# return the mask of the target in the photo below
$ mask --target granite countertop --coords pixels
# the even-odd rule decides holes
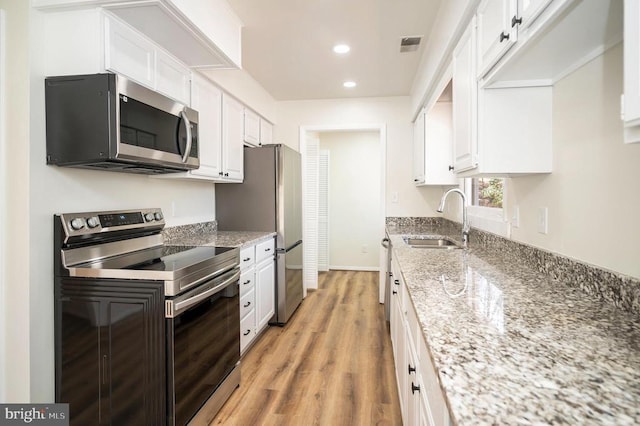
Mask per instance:
[[[243,247],[255,244],[275,236],[276,232],[250,231],[219,231],[215,229],[215,226],[211,226],[207,223],[182,226],[173,228],[166,228],[163,232],[163,236],[165,244],[179,246],[198,246]]]
[[[399,264],[435,367],[453,422],[462,425],[499,424],[598,424],[623,425],[640,424],[640,320],[638,316],[605,303],[507,256],[503,253],[486,247],[474,247],[473,240],[467,250],[445,250],[412,248],[404,243],[401,236],[443,233],[437,226],[387,226],[393,248],[393,255]]]

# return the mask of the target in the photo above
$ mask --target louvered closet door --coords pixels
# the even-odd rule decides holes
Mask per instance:
[[[307,133],[305,143],[303,143],[304,154],[303,155],[303,166],[304,186],[303,197],[304,201],[303,212],[303,243],[303,281],[305,289],[318,287],[318,216],[319,198],[318,194],[319,190],[319,138],[318,136]]]
[[[318,193],[319,197],[318,220],[318,271],[328,271],[329,269],[329,181],[329,164],[330,152],[327,150],[321,150],[319,153],[319,174]]]

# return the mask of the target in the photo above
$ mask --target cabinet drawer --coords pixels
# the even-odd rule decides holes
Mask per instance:
[[[254,339],[255,335],[255,310],[252,310],[248,315],[241,320],[240,325],[240,345],[241,353],[243,353],[246,346]]]
[[[247,268],[249,269],[242,270],[239,281],[240,289],[240,297],[244,296],[249,291],[255,289],[255,277],[254,268]]]
[[[240,266],[242,270],[252,266],[255,264],[255,246],[252,246],[241,249],[240,254]]]
[[[258,263],[268,258],[272,258],[275,251],[275,246],[274,239],[272,238],[256,245],[256,251],[255,255],[256,259],[255,262]]]
[[[240,318],[242,319],[246,317],[250,312],[254,310],[255,304],[255,291],[252,289],[240,298]]]

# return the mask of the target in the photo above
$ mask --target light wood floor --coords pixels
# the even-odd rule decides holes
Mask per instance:
[[[320,275],[318,291],[310,292],[291,320],[284,328],[270,327],[241,361],[242,378],[241,383],[210,425],[380,425],[401,425],[401,419],[390,339],[384,317],[383,306],[378,303],[378,272],[331,271]]]

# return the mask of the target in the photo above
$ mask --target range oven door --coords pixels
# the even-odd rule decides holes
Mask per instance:
[[[166,302],[167,314],[167,412],[169,425],[185,425],[216,390],[240,360],[240,329],[239,306],[239,267]]]

